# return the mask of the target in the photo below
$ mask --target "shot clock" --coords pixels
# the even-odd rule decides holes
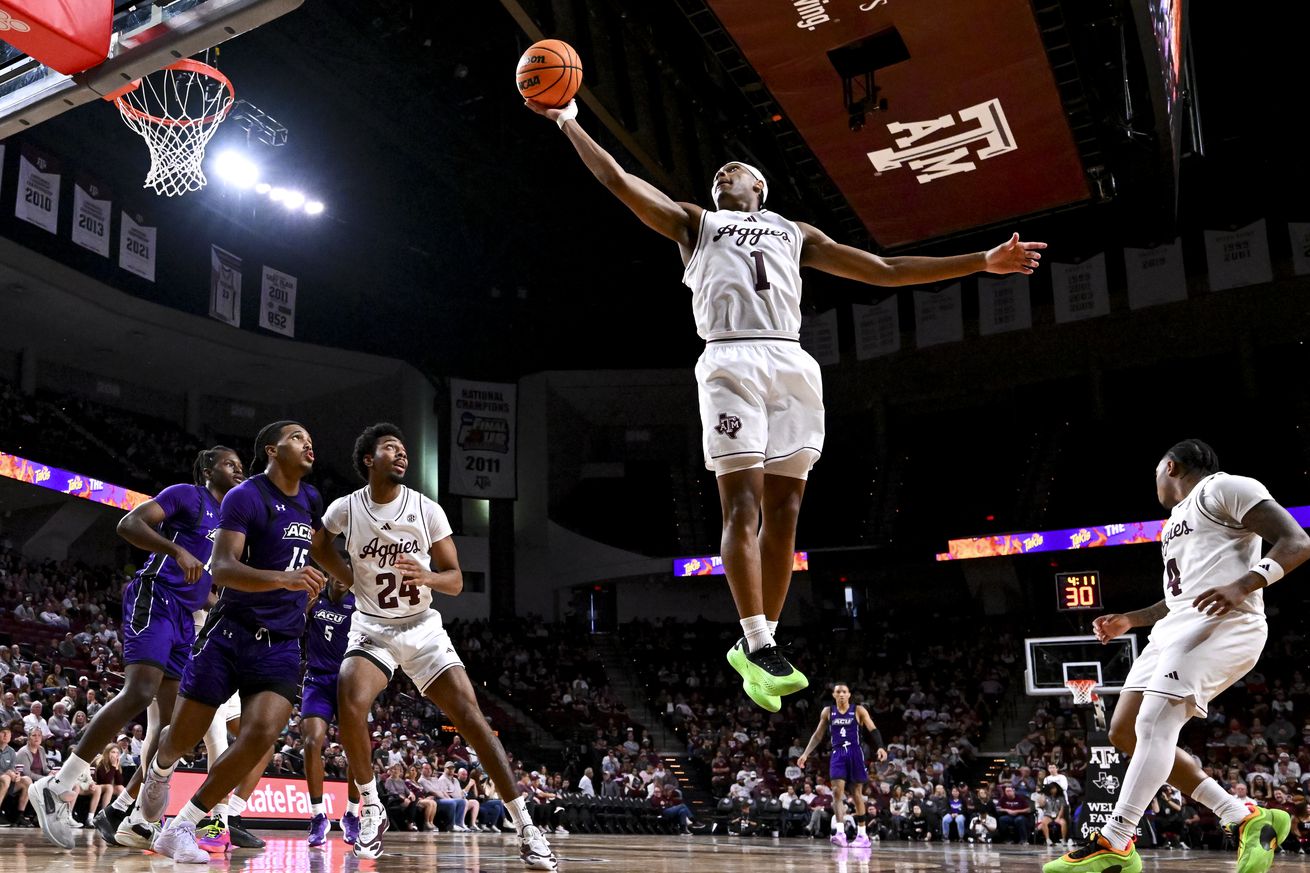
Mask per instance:
[[[1101,582],[1099,571],[1081,571],[1079,572],[1063,572],[1055,574],[1057,586],[1057,608],[1062,611],[1071,610],[1102,609]]]

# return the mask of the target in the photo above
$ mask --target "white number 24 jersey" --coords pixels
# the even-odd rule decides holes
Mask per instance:
[[[1187,497],[1174,507],[1162,533],[1164,596],[1171,613],[1192,608],[1192,603],[1204,590],[1229,584],[1246,574],[1261,555],[1262,540],[1258,534],[1243,526],[1242,521],[1250,510],[1263,501],[1273,499],[1266,488],[1255,479],[1218,472],[1201,480]],[[1239,611],[1264,615],[1263,590],[1258,588],[1237,607]]]
[[[352,589],[356,599],[356,611],[380,619],[401,619],[413,617],[430,609],[432,588],[403,582],[395,561],[401,556],[409,556],[426,568],[430,568],[429,550],[433,544],[450,536],[452,529],[444,511],[436,502],[403,485],[400,496],[388,504],[375,504],[366,486],[333,502],[324,514],[323,525],[330,533],[344,536],[354,578]]]

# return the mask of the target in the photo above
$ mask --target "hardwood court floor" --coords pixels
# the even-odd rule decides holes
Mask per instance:
[[[1056,852],[1033,848],[881,844],[870,850],[840,849],[823,842],[799,838],[776,840],[766,838],[568,835],[553,839],[561,870],[570,873],[649,873],[814,873],[817,869],[834,873],[914,873],[943,870],[952,873],[1003,873],[1038,870]],[[480,873],[519,873],[524,869],[518,857],[516,839],[495,835],[387,834],[385,856],[375,861],[357,861],[340,841],[339,831],[324,849],[309,850],[302,836],[284,830],[259,833],[269,841],[265,850],[241,850],[209,864],[209,869],[233,873],[424,873],[431,871],[476,871]],[[88,831],[80,835],[78,847],[69,852],[53,848],[33,829],[0,829],[0,873],[35,873],[42,870],[69,873],[181,873],[206,870],[200,865],[182,865],[146,852],[107,847]],[[1148,851],[1143,852],[1144,870],[1165,873],[1233,873],[1236,855],[1203,851]],[[1310,861],[1301,856],[1279,856],[1273,872],[1310,873]]]

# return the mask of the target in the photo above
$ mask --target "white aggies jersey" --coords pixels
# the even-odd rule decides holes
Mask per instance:
[[[1273,498],[1258,480],[1219,472],[1202,479],[1187,497],[1175,506],[1162,532],[1165,600],[1171,613],[1194,609],[1192,603],[1204,590],[1229,584],[1246,574],[1261,556],[1262,539],[1242,524],[1242,520],[1257,504]],[[1264,615],[1263,589],[1251,593],[1238,607],[1239,611]]]
[[[752,213],[729,210],[704,211],[693,253],[685,268],[683,281],[693,291],[693,308],[698,334],[707,341],[737,338],[758,338],[799,339],[801,285],[800,264],[803,236],[798,224],[767,210]]]
[[[429,610],[432,596],[430,587],[403,583],[395,564],[398,557],[408,555],[426,568],[430,568],[429,550],[433,544],[450,536],[452,529],[444,511],[436,502],[403,485],[400,496],[388,504],[375,504],[366,486],[333,502],[324,514],[323,525],[331,533],[344,536],[354,578],[352,591],[356,597],[356,612],[382,619],[406,619]]]

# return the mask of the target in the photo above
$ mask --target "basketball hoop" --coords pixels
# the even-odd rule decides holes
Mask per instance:
[[[126,125],[143,138],[150,152],[151,166],[142,187],[153,187],[158,194],[173,196],[204,188],[206,181],[202,166],[206,146],[231,108],[235,93],[228,78],[215,68],[196,60],[182,59],[103,98],[116,104]]]
[[[1097,685],[1097,679],[1068,679],[1064,683],[1069,689],[1073,697],[1073,704],[1078,705],[1092,704],[1095,696],[1093,692]]]

